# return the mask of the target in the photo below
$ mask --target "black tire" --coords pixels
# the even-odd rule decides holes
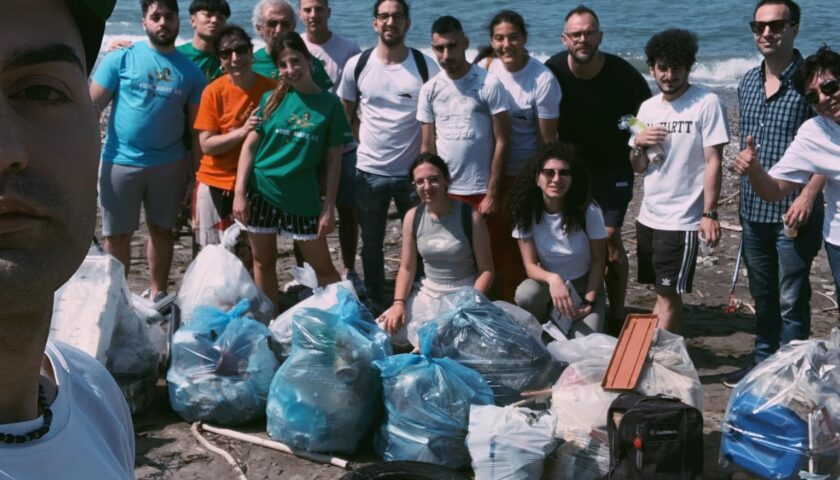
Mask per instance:
[[[352,471],[344,475],[341,480],[468,480],[468,478],[462,474],[450,469],[429,463],[408,461],[397,461],[372,464]]]

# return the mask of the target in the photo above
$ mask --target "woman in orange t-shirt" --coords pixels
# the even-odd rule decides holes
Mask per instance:
[[[233,223],[232,207],[233,203],[233,192],[241,146],[246,136],[258,126],[261,119],[254,113],[264,93],[277,87],[275,81],[252,72],[253,48],[250,37],[242,28],[235,25],[227,25],[220,30],[214,39],[213,48],[219,57],[224,74],[205,88],[194,127],[199,133],[199,140],[203,155],[196,173],[196,187],[194,203],[194,217],[198,224],[197,242],[202,246],[219,243],[222,231]]]

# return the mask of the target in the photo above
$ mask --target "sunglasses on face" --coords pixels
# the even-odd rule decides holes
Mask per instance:
[[[219,57],[226,60],[231,58],[234,53],[238,56],[243,56],[247,54],[251,53],[252,46],[248,44],[242,44],[237,46],[221,49],[220,49],[218,53]]]
[[[831,79],[820,84],[818,88],[819,92],[828,97],[835,95],[840,89],[840,82],[836,79]],[[812,105],[818,104],[820,100],[820,95],[816,90],[812,90],[805,93],[805,98],[808,103]]]
[[[562,177],[570,177],[572,173],[570,169],[555,169],[545,168],[540,170],[540,174],[545,178],[549,180],[553,179],[557,176]]]
[[[749,24],[752,31],[755,35],[759,35],[763,34],[766,28],[769,27],[772,34],[778,34],[782,33],[787,25],[795,26],[795,23],[785,19],[774,20],[765,22],[761,21],[751,21]]]

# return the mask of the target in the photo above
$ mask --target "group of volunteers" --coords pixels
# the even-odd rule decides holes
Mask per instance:
[[[134,444],[130,414],[117,384],[96,360],[67,345],[47,340],[54,291],[73,274],[85,255],[96,221],[98,117],[110,103],[107,134],[98,169],[104,248],[128,266],[142,205],[149,230],[150,297],[166,293],[173,249],[173,228],[186,199],[192,199],[200,244],[211,245],[234,219],[246,224],[256,283],[277,301],[277,233],[291,236],[300,259],[312,264],[322,285],[342,278],[331,261],[325,237],[335,227],[337,210],[345,277],[362,286],[353,265],[361,229],[364,288],[374,304],[385,304],[384,240],[391,199],[403,221],[401,263],[391,304],[378,319],[397,345],[410,343],[407,326],[434,315],[446,293],[465,285],[520,305],[543,321],[556,316],[572,318],[571,336],[620,328],[629,266],[621,235],[635,173],[644,175],[644,194],[636,225],[639,281],[654,284],[661,327],[679,330],[682,317],[681,294],[690,291],[699,242],[715,245],[720,239],[717,205],[721,184],[722,148],[729,143],[727,116],[717,95],[688,81],[699,45],[693,32],[673,28],[652,35],[644,50],[658,94],[653,97],[643,77],[621,58],[599,51],[603,35],[596,12],[582,5],[567,12],[562,37],[566,50],[542,64],[528,54],[526,21],[514,11],[502,10],[489,21],[489,45],[472,64],[465,57],[469,42],[457,18],[441,16],[431,26],[432,59],[404,44],[412,20],[406,0],[376,0],[371,12],[378,45],[366,51],[330,30],[328,0],[300,0],[298,12],[284,0],[261,0],[254,6],[253,27],[267,47],[255,52],[247,30],[225,23],[231,12],[225,0],[195,0],[190,7],[193,41],[176,49],[180,13],[175,0],[140,0],[147,40],[113,50],[93,70],[114,0],[7,0],[0,21],[0,345],[0,475],[12,478],[133,478]],[[756,305],[756,363],[791,340],[807,338],[810,330],[810,266],[823,240],[839,295],[840,281],[840,151],[840,55],[825,46],[805,59],[793,46],[800,27],[800,7],[791,0],[759,0],[749,25],[762,60],[739,84],[740,149],[732,167],[742,177],[740,206],[744,256]],[[750,369],[750,365],[725,379],[734,384]],[[299,16],[305,33],[294,33]]]
[[[176,48],[178,5],[174,0],[141,0],[147,40],[109,52],[93,74],[90,92],[99,112],[113,99],[101,164],[99,192],[105,248],[128,265],[132,234],[138,228],[141,203],[146,211],[152,299],[166,294],[176,220],[186,197],[192,196],[198,243],[219,243],[220,233],[235,220],[246,225],[256,284],[277,304],[277,234],[291,237],[298,262],[311,264],[322,286],[347,277],[382,313],[377,322],[407,347],[407,325],[436,317],[446,295],[465,285],[520,306],[544,322],[561,316],[572,320],[574,336],[596,331],[617,334],[622,325],[629,266],[621,231],[633,192],[634,174],[644,175],[644,194],[635,227],[639,282],[654,285],[661,327],[680,332],[683,320],[682,294],[690,292],[700,243],[716,246],[721,236],[717,208],[721,188],[723,149],[730,141],[728,118],[718,95],[688,80],[698,52],[698,37],[688,30],[670,29],[654,34],[645,45],[646,64],[659,92],[654,97],[642,75],[622,58],[598,50],[603,37],[597,13],[582,4],[567,12],[561,40],[566,48],[543,64],[528,54],[526,21],[515,11],[501,10],[487,23],[488,44],[471,63],[466,56],[470,43],[458,18],[439,16],[430,27],[431,58],[404,43],[412,20],[406,0],[375,0],[371,12],[378,43],[366,51],[328,28],[331,11],[328,0],[300,0],[297,10],[284,0],[258,0],[253,11],[253,28],[267,46],[257,52],[244,28],[225,23],[231,12],[225,0],[193,0],[189,10],[193,41]],[[744,175],[740,207],[744,253],[756,309],[756,363],[791,340],[810,336],[810,265],[819,248],[826,166],[811,150],[831,149],[833,119],[816,120],[806,138],[791,145],[800,126],[816,112],[828,119],[837,106],[831,50],[824,49],[806,62],[794,47],[801,11],[794,1],[759,0],[750,26],[763,63],[745,75],[738,90],[743,148],[733,168]],[[392,199],[402,223],[402,250],[393,299],[385,299],[384,239]],[[333,265],[325,236],[336,227],[336,211],[343,272]],[[830,228],[835,206],[830,202],[826,237],[832,265],[840,272],[840,253],[834,253]],[[354,270],[360,230],[363,276]],[[299,17],[304,33],[294,32]]]

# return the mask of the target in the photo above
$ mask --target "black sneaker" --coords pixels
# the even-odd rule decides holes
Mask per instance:
[[[754,364],[750,364],[745,367],[725,375],[724,378],[723,383],[724,387],[733,388],[754,368]]]

